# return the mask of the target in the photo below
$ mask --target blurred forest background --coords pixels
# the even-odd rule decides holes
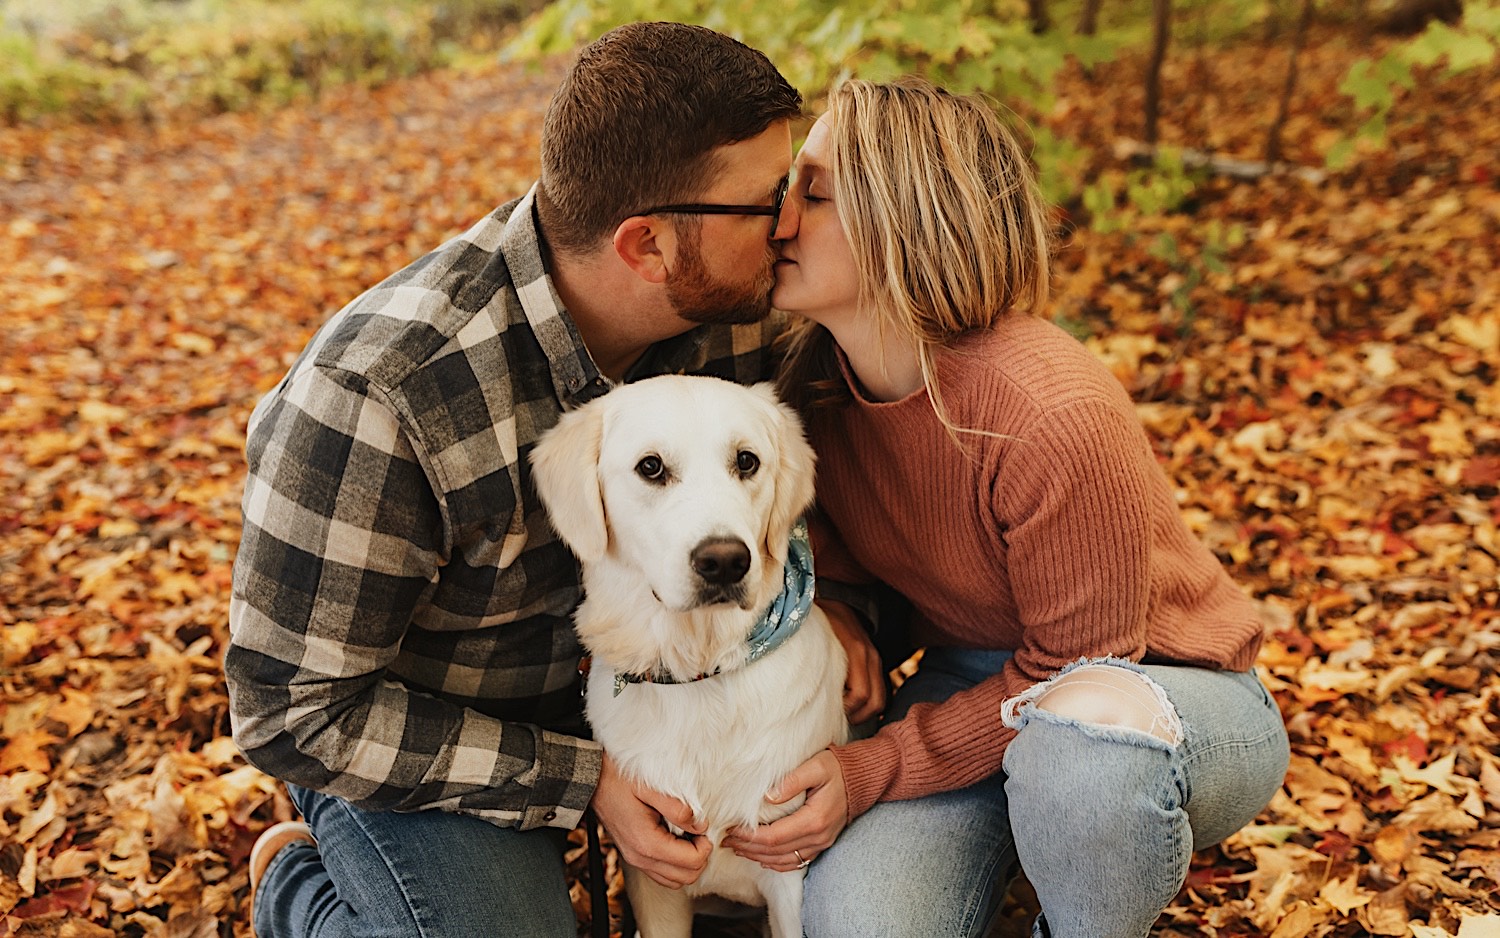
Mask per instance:
[[[1263,606],[1267,638],[1260,666],[1286,717],[1294,754],[1284,788],[1255,824],[1196,858],[1188,883],[1158,924],[1157,935],[1478,938],[1500,934],[1500,389],[1500,74],[1497,0],[772,0],[0,0],[0,895],[0,936],[249,936],[246,857],[258,832],[292,811],[280,787],[244,763],[229,738],[222,674],[230,569],[238,540],[245,420],[320,323],[345,302],[530,185],[542,110],[572,50],[618,21],[673,18],[716,26],[765,51],[807,96],[811,114],[837,79],[922,72],[952,87],[990,92],[1031,143],[1061,235],[1052,315],[1105,360],[1132,394],[1192,527]],[[1025,935],[1034,902],[1020,884],[995,935]],[[580,838],[569,859],[581,924],[592,918]],[[619,882],[610,860],[611,913],[619,915]]]

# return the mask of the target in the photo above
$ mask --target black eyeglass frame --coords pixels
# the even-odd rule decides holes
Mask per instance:
[[[672,214],[730,215],[767,216],[772,219],[771,234],[775,233],[779,225],[779,220],[790,186],[790,177],[783,177],[774,193],[772,205],[746,205],[701,203],[674,204],[655,207],[635,214],[643,215]]]

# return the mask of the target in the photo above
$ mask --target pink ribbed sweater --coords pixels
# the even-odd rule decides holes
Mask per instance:
[[[851,819],[881,800],[905,799],[958,788],[998,772],[1013,731],[1001,725],[1000,703],[1082,656],[1150,657],[1214,668],[1249,669],[1262,637],[1254,605],[1187,527],[1127,394],[1112,374],[1075,339],[1045,320],[1013,313],[989,330],[960,338],[938,361],[939,387],[952,422],[1004,436],[962,435],[967,457],[938,421],[923,390],[896,402],[876,403],[863,396],[844,363],[855,401],[847,406],[813,411],[807,428],[818,454],[819,504],[837,531],[820,530],[817,557],[818,574],[857,583],[875,577],[900,591],[915,605],[917,644],[1015,650],[1002,673],[941,703],[919,705],[872,737],[834,750],[844,773]]]

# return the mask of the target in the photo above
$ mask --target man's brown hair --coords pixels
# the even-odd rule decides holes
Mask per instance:
[[[544,236],[552,249],[577,254],[596,247],[622,220],[655,205],[690,202],[700,195],[712,172],[713,149],[755,137],[776,122],[801,116],[801,98],[763,54],[719,32],[698,26],[662,22],[626,24],[607,33],[586,48],[550,102],[540,138],[542,169],[537,204]]]

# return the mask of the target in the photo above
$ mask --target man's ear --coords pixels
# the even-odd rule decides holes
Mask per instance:
[[[658,284],[666,281],[669,271],[670,260],[675,254],[676,244],[675,231],[659,219],[648,216],[633,216],[622,221],[614,232],[613,243],[617,254],[629,268],[646,282]]]

